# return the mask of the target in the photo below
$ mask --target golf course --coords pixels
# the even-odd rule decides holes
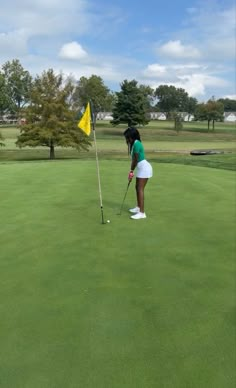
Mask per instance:
[[[18,127],[0,127],[4,145],[0,150],[0,204],[1,208],[0,255],[0,388],[234,388],[236,383],[235,277],[236,177],[236,124],[216,123],[215,132],[208,132],[206,123],[187,122],[179,133],[173,130],[173,123],[152,121],[147,126],[139,128],[147,157],[153,168],[153,176],[149,181],[145,190],[145,205],[146,219],[131,220],[128,209],[135,206],[135,179],[131,183],[120,215],[119,212],[127,186],[127,177],[130,167],[130,157],[122,134],[126,126],[112,127],[109,122],[97,122],[96,131],[104,217],[107,222],[102,224],[93,134],[89,152],[57,147],[55,160],[49,160],[49,150],[43,147],[18,149],[15,144],[19,131]],[[214,154],[195,156],[189,154],[193,150],[215,150]]]

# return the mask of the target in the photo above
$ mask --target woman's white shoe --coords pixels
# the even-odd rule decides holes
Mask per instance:
[[[130,211],[128,212],[133,213],[139,213],[140,212],[140,208],[138,207],[136,207],[128,210]]]
[[[137,219],[142,219],[146,218],[146,214],[141,212],[139,212],[129,218],[134,219],[136,220]]]

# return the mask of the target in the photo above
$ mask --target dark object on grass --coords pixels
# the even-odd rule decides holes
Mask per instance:
[[[224,153],[224,151],[218,150],[194,150],[190,152],[190,155],[195,155],[193,156],[202,155],[207,155],[222,154]]]

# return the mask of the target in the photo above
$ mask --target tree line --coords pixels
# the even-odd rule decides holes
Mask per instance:
[[[114,125],[125,124],[129,126],[146,125],[150,120],[148,113],[152,111],[164,112],[168,118],[174,120],[176,131],[182,128],[182,112],[193,114],[196,120],[207,120],[209,131],[211,121],[213,131],[215,121],[223,120],[223,114],[227,111],[236,111],[236,100],[220,99],[215,101],[214,97],[205,103],[198,103],[197,99],[189,96],[186,90],[169,85],[161,85],[154,90],[149,86],[141,85],[135,80],[125,80],[121,83],[119,92],[113,92],[105,85],[103,79],[95,74],[88,78],[82,76],[78,81],[71,76],[66,77],[62,74],[55,74],[54,69],[49,69],[34,77],[23,67],[18,59],[14,59],[3,64],[0,70],[0,116],[11,115],[19,119],[24,118],[27,124],[20,126],[20,133],[16,143],[19,148],[27,146],[34,147],[41,145],[49,148],[49,154],[51,159],[55,158],[55,147],[57,146],[88,150],[90,143],[89,139],[79,130],[77,125],[79,113],[90,99],[93,103],[94,117],[99,112],[112,112],[113,119],[110,124]],[[0,145],[4,144],[0,133]]]

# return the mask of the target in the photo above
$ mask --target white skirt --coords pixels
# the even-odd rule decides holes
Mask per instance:
[[[151,165],[147,160],[143,160],[139,162],[138,161],[137,168],[136,177],[139,178],[151,178],[153,175],[153,170]]]

